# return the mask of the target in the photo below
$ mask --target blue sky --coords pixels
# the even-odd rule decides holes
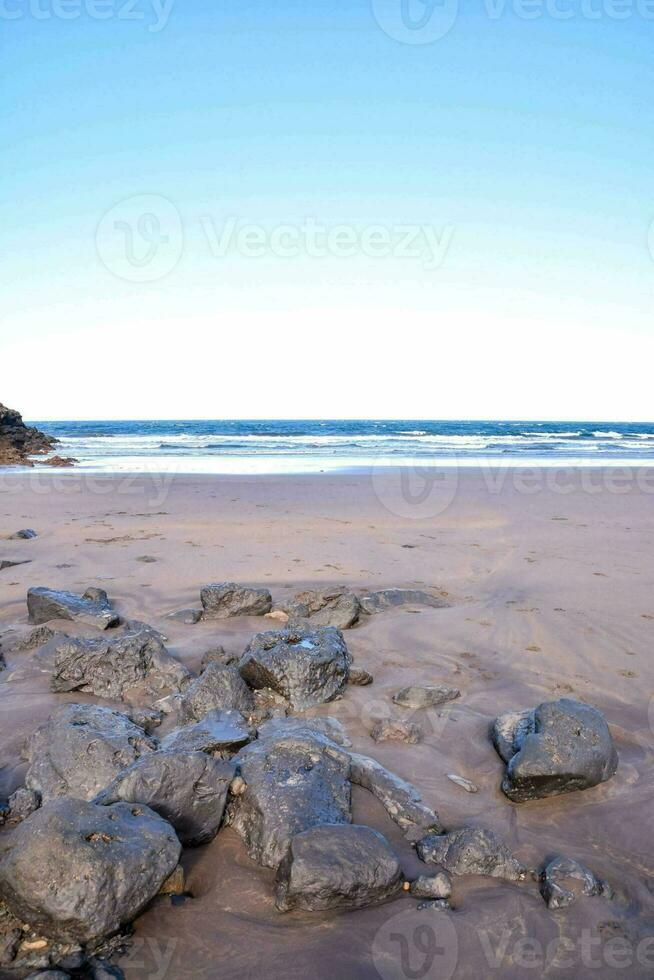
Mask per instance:
[[[95,9],[88,0],[4,0],[1,17],[5,125],[0,151],[5,194],[2,230],[5,312],[0,334],[0,398],[30,417],[472,417],[633,419],[650,417],[654,264],[647,242],[654,211],[651,171],[654,104],[654,9],[619,0],[557,0],[571,19],[513,0],[491,17],[491,2],[461,2],[449,32],[424,44],[419,31],[398,33],[401,0],[226,2],[176,1],[166,17],[148,0],[138,0],[128,21],[124,0],[107,0]],[[351,247],[324,246],[309,255],[304,227],[308,217],[325,232],[340,226]],[[432,24],[455,8],[412,0],[411,14]],[[360,245],[370,228],[382,228],[390,243],[382,255]],[[212,251],[208,228],[218,240],[230,219],[236,229],[224,254]],[[155,221],[156,259],[148,263],[151,213]],[[294,248],[282,255],[273,242],[278,230]],[[139,263],[124,262],[128,235]],[[247,229],[256,228],[257,249],[248,246]],[[27,373],[11,370],[14,363],[30,363]],[[412,228],[411,255],[401,252]]]

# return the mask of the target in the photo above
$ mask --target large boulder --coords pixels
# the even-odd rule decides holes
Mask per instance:
[[[272,604],[271,593],[266,589],[256,589],[240,586],[234,583],[222,583],[203,586],[200,595],[204,618],[229,618],[239,616],[261,616],[266,614],[270,611]]]
[[[496,749],[507,765],[502,790],[514,803],[556,795],[592,787],[611,778],[617,770],[618,758],[608,726],[602,714],[596,708],[572,699],[563,698],[557,701],[543,703],[532,711],[511,713],[499,717],[494,724],[493,739]]]
[[[42,587],[28,589],[27,598],[27,605],[30,623],[37,625],[53,620],[70,620],[103,629],[118,625],[120,619],[117,613],[112,609],[106,591],[91,587],[81,596],[75,593]]]
[[[183,724],[201,720],[211,711],[215,709],[239,711],[247,717],[253,712],[255,704],[252,692],[245,683],[236,666],[223,666],[216,662],[211,662],[197,679],[193,681],[184,692],[179,702],[180,716]]]
[[[94,802],[105,806],[118,802],[146,804],[173,826],[182,845],[195,846],[209,842],[217,833],[222,822],[230,783],[235,778],[236,768],[234,763],[211,758],[203,752],[163,750],[151,752],[123,771],[95,798]]]
[[[356,595],[344,589],[336,587],[316,590],[308,590],[298,594],[292,599],[279,603],[276,608],[287,615],[292,620],[310,619],[312,626],[328,626],[343,630],[351,628],[358,621],[360,613],[360,604]]]
[[[493,832],[487,829],[466,827],[450,833],[441,835],[430,834],[416,844],[418,856],[425,862],[439,865],[448,872],[455,875],[484,875],[511,881],[520,881],[526,877],[527,872],[521,863],[510,851],[506,844]]]
[[[153,699],[181,691],[191,682],[192,676],[185,667],[168,653],[161,640],[149,630],[128,633],[114,638],[102,637],[88,639],[76,638],[63,639],[54,649],[54,666],[51,687],[54,692],[81,691],[112,700],[133,700],[142,697]]]
[[[307,911],[323,911],[333,909],[357,909],[383,901],[398,893],[402,883],[402,872],[397,858],[383,836],[369,827],[345,824],[316,826],[293,837],[287,853],[278,868],[275,885],[275,900],[278,910],[285,911],[296,908]]]
[[[194,752],[201,751],[211,755],[236,752],[252,739],[254,734],[239,711],[224,711],[217,709],[207,713],[200,721],[174,730],[161,739],[159,748],[179,751]]]
[[[39,793],[45,800],[65,794],[89,801],[114,778],[120,771],[156,748],[157,743],[124,715],[108,708],[89,704],[68,704],[59,709],[34,734],[28,743],[27,752],[30,765],[26,777],[26,786]]]
[[[375,760],[357,753],[350,753],[350,777],[352,782],[365,788],[381,802],[389,815],[402,830],[409,841],[416,841],[430,832],[439,833],[443,830],[438,814],[423,803],[420,794],[414,786],[388,770]]]
[[[351,660],[346,644],[340,631],[329,627],[316,630],[298,627],[258,634],[250,642],[241,659],[239,667],[242,677],[255,689],[270,688],[288,700],[295,711],[301,711],[312,706],[333,700],[342,692],[347,682]]]
[[[177,866],[181,847],[172,827],[146,806],[121,803],[105,807],[67,797],[51,801],[22,822],[0,845],[0,893],[14,914],[44,935],[53,939],[89,943],[110,935],[137,916]]]
[[[361,608],[366,614],[375,614],[406,605],[423,605],[435,608],[448,608],[450,604],[442,597],[422,590],[390,588],[359,596]]]
[[[33,465],[28,456],[39,455],[49,453],[58,440],[46,435],[33,427],[26,426],[20,413],[0,404],[0,465],[11,465],[16,464]]]
[[[320,824],[350,823],[351,817],[351,790],[349,780],[349,757],[342,749],[316,733],[306,731],[288,734],[275,734],[246,746],[237,757],[245,789],[230,805],[230,822],[244,842],[251,857],[260,864],[277,869],[295,835]]]

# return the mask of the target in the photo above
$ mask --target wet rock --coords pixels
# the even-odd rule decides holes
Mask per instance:
[[[385,741],[389,740],[403,742],[409,744],[418,744],[422,738],[422,731],[419,726],[402,720],[387,719],[376,724],[370,732],[371,738],[377,742]]]
[[[462,788],[469,793],[478,793],[478,787],[472,782],[464,777],[459,776],[455,774],[447,774],[447,778],[454,783]]]
[[[106,592],[100,589],[90,588],[81,596],[74,593],[41,587],[28,589],[27,604],[30,623],[38,625],[55,619],[70,620],[104,629],[119,625],[119,615],[112,610]]]
[[[406,589],[386,589],[367,594],[359,597],[361,608],[366,614],[374,614],[405,605],[423,605],[435,608],[448,608],[450,604],[440,596],[420,590]]]
[[[402,874],[398,859],[383,836],[369,827],[347,824],[326,826],[317,826],[296,835],[278,869],[275,884],[275,903],[280,912],[298,908],[307,911],[323,911],[333,909],[357,909],[384,901],[397,893],[401,889]]]
[[[211,758],[203,752],[172,750],[159,750],[148,754],[123,771],[95,798],[94,803],[105,806],[119,802],[145,804],[170,823],[184,846],[197,846],[208,842],[216,835],[222,822],[229,786],[236,773],[236,764]]]
[[[18,464],[32,466],[29,455],[44,454],[49,453],[58,440],[46,435],[33,427],[26,426],[19,412],[0,404],[0,465],[11,465]]]
[[[311,827],[323,824],[349,823],[351,819],[351,791],[349,781],[349,757],[334,744],[314,733],[275,734],[246,746],[237,757],[242,778],[246,785],[245,791],[233,799],[229,807],[229,821],[244,842],[251,858],[264,866],[277,868],[285,854],[293,837]]]
[[[190,608],[188,609],[183,609],[169,614],[167,618],[171,620],[180,622],[191,625],[197,624],[202,618],[202,610]]]
[[[68,704],[59,709],[34,734],[28,743],[27,752],[30,765],[26,775],[26,787],[40,794],[44,800],[68,794],[89,801],[123,769],[145,754],[154,750],[157,743],[124,715],[108,708],[87,704]]]
[[[108,963],[104,960],[96,957],[89,959],[87,966],[90,971],[90,976],[91,980],[125,980],[125,975],[119,967]]]
[[[447,911],[451,910],[451,906],[448,900],[430,900],[421,902],[416,906],[417,910],[438,911]]]
[[[497,718],[493,731],[493,740],[498,753],[508,763],[501,790],[514,802],[518,802],[561,794],[594,786],[611,778],[617,770],[618,759],[608,726],[602,714],[596,708],[572,699],[564,698],[554,702],[543,703],[531,712],[512,713]]]
[[[175,730],[166,735],[160,742],[160,749],[191,752],[201,751],[209,754],[225,752],[236,752],[253,738],[253,733],[240,712],[216,709],[209,712],[198,722]]]
[[[9,806],[9,811],[8,818],[11,823],[18,823],[25,819],[39,807],[41,802],[40,794],[25,787],[20,787],[11,795],[8,802]]]
[[[295,711],[302,711],[311,706],[331,701],[341,693],[347,681],[350,664],[350,656],[341,632],[329,627],[317,629],[294,628],[257,634],[251,641],[244,653],[239,666],[242,677],[254,688],[269,687],[287,699]]]
[[[183,723],[202,720],[207,713],[215,709],[239,711],[247,717],[254,709],[254,697],[235,666],[222,666],[214,661],[186,688],[179,702],[180,716]]]
[[[8,540],[27,540],[34,539],[38,536],[36,532],[32,529],[22,529],[15,532],[9,536]]]
[[[348,683],[355,686],[367,686],[373,683],[374,681],[373,675],[364,669],[353,665],[350,667],[350,671],[348,677]]]
[[[271,593],[266,589],[256,589],[240,586],[234,583],[223,583],[204,586],[201,590],[201,600],[204,618],[229,618],[237,616],[263,616],[270,611],[272,604]]]
[[[218,646],[205,652],[202,658],[201,665],[201,672],[205,670],[210,663],[217,663],[222,666],[229,666],[238,662],[238,657],[226,652],[222,646]]]
[[[352,743],[342,723],[335,718],[327,716],[317,716],[312,718],[300,717],[277,718],[264,722],[259,728],[259,737],[263,739],[272,735],[302,732],[322,735],[341,747],[350,747]]]
[[[143,697],[153,699],[183,690],[191,681],[191,675],[183,665],[169,654],[161,641],[148,631],[126,633],[114,638],[99,637],[90,639],[70,638],[60,641],[54,652],[54,668],[51,686],[54,692],[82,691],[112,700],[133,700]]]
[[[105,807],[66,797],[48,802],[17,827],[10,836],[9,842],[0,844],[0,893],[14,913],[45,936],[58,940],[89,942],[110,935],[137,916],[177,866],[181,849],[172,827],[146,806],[120,803]]]
[[[292,620],[309,619],[312,626],[328,626],[343,630],[351,628],[358,621],[360,613],[360,605],[357,596],[344,589],[336,587],[316,590],[308,590],[297,595],[292,599],[280,603],[276,611],[281,611]]]
[[[411,881],[410,892],[415,898],[440,900],[450,898],[452,891],[452,884],[448,875],[444,872],[440,872],[433,876],[422,875],[412,882]]]
[[[541,875],[540,891],[549,908],[555,910],[570,906],[576,899],[575,887],[585,896],[592,896],[601,895],[604,890],[604,884],[590,870],[575,860],[559,855],[548,863]]]
[[[393,701],[399,706],[416,709],[427,708],[440,705],[460,697],[460,690],[441,685],[416,685],[404,688],[393,696]]]
[[[505,843],[490,830],[468,827],[443,835],[430,834],[417,843],[418,856],[426,863],[440,865],[448,872],[455,875],[484,875],[511,881],[520,881],[526,877],[526,870],[510,851]]]
[[[430,832],[441,833],[442,827],[438,814],[423,803],[418,790],[409,783],[392,773],[373,759],[356,753],[350,753],[351,764],[350,777],[352,782],[370,791],[382,804],[391,818],[399,825],[408,840],[416,841]]]

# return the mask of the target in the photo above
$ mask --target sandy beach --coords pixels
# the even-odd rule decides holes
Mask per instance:
[[[415,785],[449,830],[469,824],[495,830],[530,868],[559,853],[579,859],[615,889],[613,897],[580,898],[566,911],[550,912],[533,881],[515,884],[474,877],[454,880],[453,912],[415,911],[416,901],[406,895],[381,906],[343,914],[276,912],[272,894],[273,873],[251,862],[234,830],[225,827],[210,845],[183,852],[190,898],[179,905],[162,896],[136,921],[133,947],[120,964],[129,980],[199,978],[363,978],[600,977],[646,977],[654,972],[654,868],[650,831],[654,785],[652,757],[654,668],[651,653],[654,619],[654,472],[640,469],[623,478],[611,471],[507,471],[494,478],[473,468],[444,474],[425,499],[406,497],[397,473],[352,473],[297,476],[95,477],[78,474],[3,474],[0,486],[0,536],[33,527],[35,540],[0,540],[0,559],[29,562],[0,571],[0,641],[28,631],[25,595],[31,585],[83,591],[90,585],[106,589],[120,615],[145,622],[166,633],[168,650],[195,671],[204,652],[218,643],[239,655],[252,635],[276,624],[250,617],[189,625],[166,618],[173,611],[199,604],[199,589],[206,583],[228,581],[269,588],[277,599],[317,585],[344,585],[357,591],[391,587],[436,589],[451,605],[443,610],[409,606],[374,615],[344,634],[355,662],[375,675],[373,686],[347,688],[343,698],[309,712],[341,719],[357,751],[367,753]],[[489,740],[489,727],[499,712],[527,708],[568,695],[599,707],[608,721],[619,755],[618,773],[604,785],[565,796],[514,805],[499,791],[504,766]],[[48,676],[30,665],[33,654],[9,651],[0,681],[0,798],[21,785],[25,770],[20,747],[40,723],[64,700],[98,701],[90,696],[51,694]],[[396,850],[409,877],[418,874],[421,863],[394,823],[365,791],[354,788],[354,820],[381,830]],[[403,713],[390,698],[411,682],[458,686],[462,697],[440,708]],[[421,725],[424,739],[417,745],[371,741],[369,731],[376,720],[401,715]],[[413,946],[415,922],[425,923],[439,941],[431,960]],[[447,773],[467,777],[480,788],[472,795],[448,779]],[[405,937],[411,964],[402,964],[397,934]],[[92,633],[67,623],[67,632]]]

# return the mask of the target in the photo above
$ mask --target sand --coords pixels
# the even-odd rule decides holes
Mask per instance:
[[[35,541],[0,541],[0,557],[31,562],[0,572],[0,633],[27,629],[25,594],[31,584],[82,590],[91,584],[106,588],[120,612],[164,630],[170,651],[194,669],[206,649],[218,643],[239,654],[252,633],[275,624],[255,618],[186,625],[165,619],[170,611],[197,604],[202,583],[230,580],[269,588],[280,597],[317,584],[342,584],[361,589],[395,586],[436,588],[453,603],[447,610],[411,607],[380,614],[345,634],[357,664],[373,671],[375,684],[366,688],[348,687],[343,699],[316,712],[341,718],[358,750],[369,754],[415,784],[449,829],[469,823],[498,831],[530,867],[559,852],[583,861],[615,888],[615,898],[580,898],[568,911],[548,912],[534,882],[516,885],[476,877],[455,880],[452,912],[420,911],[411,897],[350,914],[278,914],[273,907],[271,872],[253,865],[233,831],[224,829],[210,846],[184,852],[190,898],[177,907],[162,897],[136,921],[133,948],[121,964],[130,978],[399,978],[565,977],[650,976],[654,970],[654,888],[651,831],[654,777],[652,772],[654,573],[654,475],[643,470],[620,483],[615,473],[582,471],[490,474],[470,469],[438,479],[428,494],[412,496],[396,472],[270,477],[87,478],[79,474],[3,476],[0,482],[0,536],[27,526],[39,532]],[[567,694],[600,707],[611,727],[621,760],[616,777],[599,788],[515,806],[499,792],[503,766],[488,738],[489,724],[503,710],[529,707]],[[21,744],[66,696],[49,693],[48,678],[29,669],[30,653],[7,654],[8,671],[0,676],[0,797],[22,782]],[[391,704],[391,695],[403,686],[423,681],[460,687],[462,698],[441,708],[411,714]],[[418,873],[421,864],[379,805],[357,789],[354,820],[375,826],[396,846],[408,875]],[[375,720],[399,714],[422,725],[422,744],[374,743],[368,735]],[[471,795],[446,778],[451,772],[475,781],[480,791]]]

